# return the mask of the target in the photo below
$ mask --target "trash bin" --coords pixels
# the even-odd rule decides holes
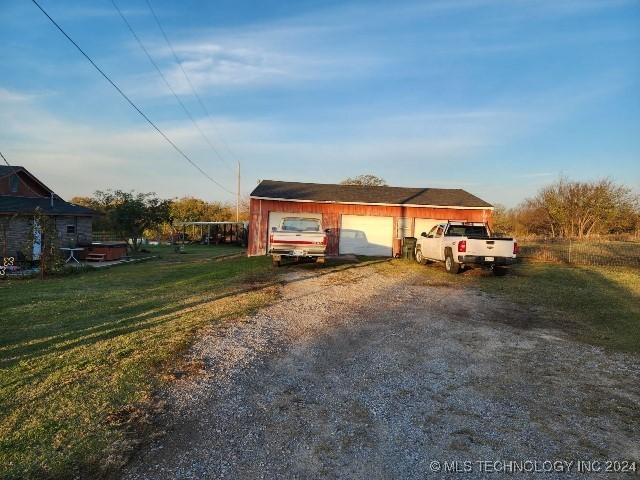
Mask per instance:
[[[414,260],[415,247],[418,240],[414,237],[404,237],[402,245],[402,257],[407,259]]]

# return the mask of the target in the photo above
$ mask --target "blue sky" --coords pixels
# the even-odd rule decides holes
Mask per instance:
[[[211,115],[203,114],[143,0],[117,2],[170,82],[221,153],[221,161],[206,144],[155,71],[108,0],[85,1],[41,0],[43,7],[202,169],[234,191],[233,154],[243,162],[242,190],[246,195],[260,178],[336,183],[345,177],[369,172],[384,177],[390,185],[464,188],[491,202],[513,205],[562,174],[581,180],[606,176],[640,190],[640,0],[439,0],[410,2],[266,1],[151,1],[182,63]],[[24,165],[64,197],[89,194],[96,189],[115,188],[154,191],[163,196],[195,195],[208,199],[231,200],[231,196],[212,184],[175,153],[130,107],[28,0],[0,0],[3,27],[0,33],[0,149],[12,164]]]

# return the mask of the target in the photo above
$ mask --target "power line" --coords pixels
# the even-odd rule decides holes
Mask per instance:
[[[163,132],[120,88],[91,58],[62,28],[43,8],[36,0],[31,0],[52,23],[76,48],[92,65],[118,92],[129,104],[133,108],[188,162],[200,172],[204,176],[223,190],[228,193],[234,196],[234,192],[229,190],[210,176],[200,167]]]
[[[144,45],[132,26],[114,0],[111,0],[111,2],[125,24],[141,48],[164,82],[167,87],[180,105],[185,113],[194,125],[202,137],[223,164],[233,172],[230,166],[221,155],[218,150],[200,127],[197,122],[170,84],[160,68]]]
[[[212,120],[209,112],[193,84],[190,78],[179,59],[172,44],[152,6],[150,0],[145,0],[154,19],[173,55],[174,60],[178,65],[197,100],[208,118]],[[237,163],[237,181],[236,204],[236,220],[239,219],[240,192],[241,186],[240,175],[241,165],[240,161],[232,151],[222,137],[220,137],[221,142]]]
[[[209,111],[194,86],[190,78],[179,59],[164,29],[149,0],[145,0],[164,38],[172,53],[174,60],[178,65],[198,102],[208,118],[211,118]],[[236,161],[239,165],[240,161],[222,137],[220,138],[221,142],[229,153]]]
[[[0,156],[6,164],[7,166],[11,167],[11,166],[7,160],[2,153],[3,152],[0,152]],[[16,168],[18,167],[13,167]],[[15,171],[14,172],[15,174]]]

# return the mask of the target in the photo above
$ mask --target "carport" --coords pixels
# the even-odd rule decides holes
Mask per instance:
[[[233,243],[244,244],[246,239],[247,222],[217,221],[186,221],[184,222],[177,222],[175,225],[176,229],[181,232],[184,239],[188,233],[191,238],[199,239],[197,241],[202,244],[208,244]]]

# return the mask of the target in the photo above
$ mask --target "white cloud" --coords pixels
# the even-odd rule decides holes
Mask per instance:
[[[204,94],[220,88],[257,87],[268,85],[288,85],[305,82],[316,83],[328,78],[345,78],[349,76],[361,75],[380,63],[380,59],[375,59],[372,55],[361,52],[325,52],[301,48],[303,39],[286,40],[283,45],[273,36],[273,32],[264,32],[238,39],[234,38],[204,37],[198,40],[185,43],[177,43],[176,50],[182,67],[197,90]],[[155,46],[153,56],[162,62],[165,76],[178,94],[192,94],[191,89],[180,67],[173,60],[172,54],[166,48]],[[150,71],[142,83],[137,77],[131,84],[129,91],[133,90],[137,95],[152,96],[172,95],[154,72]]]
[[[330,10],[330,17],[321,12],[312,15],[287,18],[262,24],[251,24],[233,28],[218,28],[214,30],[189,30],[182,33],[170,34],[173,47],[184,69],[197,89],[204,93],[221,87],[258,86],[276,84],[281,85],[304,82],[319,82],[329,78],[345,78],[366,73],[386,62],[382,54],[363,48],[355,48],[332,38],[338,33],[348,33],[354,27],[331,22],[339,19],[340,15]],[[163,67],[164,73],[177,93],[190,94],[191,90],[180,68],[175,62],[170,47],[155,35],[144,42],[146,46]],[[150,69],[144,89],[135,85],[141,83],[137,77],[131,83],[137,94],[153,96],[172,95]],[[140,47],[131,43],[130,49],[138,53]],[[150,83],[156,86],[149,89]]]
[[[0,103],[11,103],[26,102],[45,94],[39,93],[35,93],[21,92],[0,87]]]
[[[190,59],[182,61],[182,67],[187,73],[191,81],[198,90],[222,85],[233,86],[251,84],[272,81],[285,77],[290,77],[292,73],[291,59],[264,52],[241,50],[225,50],[221,49],[216,53],[210,53],[197,57],[190,55]],[[166,77],[178,93],[191,93],[190,88],[180,68],[176,66],[168,70]]]
[[[397,4],[377,4],[375,9],[363,4],[342,4],[260,24],[246,24],[238,27],[176,32],[170,35],[182,66],[199,92],[205,94],[225,88],[249,88],[270,85],[320,84],[328,80],[343,80],[376,75],[396,68],[409,69],[428,58],[432,60],[428,70],[447,72],[452,56],[476,55],[498,55],[583,42],[630,40],[629,33],[610,29],[548,32],[542,37],[519,40],[513,34],[514,19],[524,21],[530,16],[556,19],[560,16],[578,15],[600,9],[610,9],[629,4],[631,0],[571,0],[564,2],[548,0],[518,0],[511,3],[498,0],[436,0],[431,2],[413,2]],[[145,42],[162,67],[170,83],[178,94],[191,94],[191,89],[167,45],[154,34],[154,40]],[[141,80],[139,76],[130,80],[127,90],[139,96],[168,96],[172,94],[150,68]],[[415,21],[425,20],[425,29],[419,33],[420,57],[413,50],[406,51],[387,41],[389,29],[402,33],[404,24],[410,21],[409,31],[415,30]],[[478,19],[479,24],[470,28],[466,22],[453,23],[444,32],[437,23],[443,15],[472,15],[475,9],[484,13]],[[367,42],[362,41],[362,34],[366,34]]]
[[[605,76],[571,89],[562,87],[540,93],[521,92],[517,97],[506,97],[481,107],[458,110],[439,109],[408,112],[348,107],[351,122],[340,121],[342,113],[338,108],[333,111],[334,121],[307,121],[263,119],[259,121],[239,121],[227,118],[200,119],[200,124],[216,144],[223,137],[243,161],[243,190],[250,191],[256,178],[274,178],[333,182],[345,176],[370,171],[379,173],[395,184],[448,186],[452,173],[442,166],[454,164],[464,172],[473,170],[476,157],[566,117],[584,105],[605,97],[627,82],[624,76]],[[224,199],[225,195],[182,159],[152,130],[141,122],[132,127],[75,122],[40,107],[38,95],[0,88],[0,143],[12,164],[23,164],[64,197],[90,193],[95,189],[116,188],[155,191],[164,196],[197,195],[206,198]],[[164,131],[212,176],[233,189],[233,174],[220,165],[190,123],[183,121],[160,124]],[[528,170],[517,169],[517,174],[532,182],[554,172],[542,172],[533,166]],[[475,182],[467,177],[456,175],[455,183],[471,187]]]
[[[404,166],[438,162],[445,158],[464,158],[496,141],[490,128],[477,129],[476,122],[497,125],[503,121],[501,113],[475,111],[406,115],[362,122],[357,130],[342,138],[317,138],[304,141],[295,140],[297,126],[267,120],[260,122],[240,122],[222,118],[201,121],[201,125],[214,142],[223,137],[243,161],[244,191],[252,189],[254,178],[298,176],[298,180],[309,176],[309,165],[323,166],[313,171],[312,179],[331,181],[339,179],[326,177],[327,172],[340,175],[350,169],[365,170],[374,166],[385,171]],[[12,164],[23,164],[64,197],[90,193],[96,189],[117,188],[155,191],[164,196],[198,195],[208,198],[226,198],[223,194],[176,154],[153,130],[142,124],[132,128],[91,126],[66,120],[32,105],[11,108],[11,104],[0,100],[0,123],[7,125],[0,139]],[[233,175],[218,162],[189,123],[176,123],[162,128],[171,138],[214,177],[233,188]],[[425,121],[440,125],[439,129],[431,131],[414,131],[410,127]]]

